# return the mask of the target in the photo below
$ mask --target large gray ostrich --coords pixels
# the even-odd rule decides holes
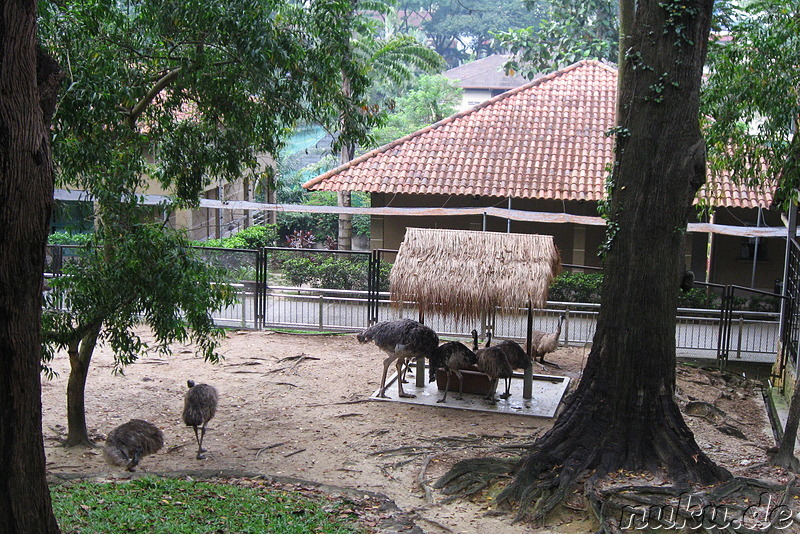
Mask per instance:
[[[412,398],[416,395],[403,392],[402,371],[404,363],[408,360],[423,357],[429,358],[438,345],[438,336],[434,330],[429,327],[411,319],[401,319],[392,321],[387,321],[371,326],[357,335],[357,339],[361,343],[374,342],[378,348],[386,352],[388,356],[383,363],[383,371],[378,398],[388,398],[385,393],[388,368],[394,361],[397,369],[398,395],[402,398]]]
[[[163,445],[163,432],[153,424],[139,419],[131,419],[130,421],[115,428],[109,433],[103,452],[106,461],[111,465],[125,467],[127,471],[133,471],[142,457],[157,452]]]
[[[532,356],[533,360],[538,359],[541,364],[547,364],[560,369],[560,366],[551,362],[545,361],[544,356],[549,353],[557,349],[563,321],[567,318],[561,313],[556,330],[552,333],[548,333],[539,331],[533,331],[531,340],[532,350]]]
[[[442,369],[447,373],[447,377],[445,389],[443,397],[436,402],[440,403],[444,403],[448,392],[451,375],[457,375],[459,382],[459,394],[457,398],[459,400],[463,399],[463,377],[460,370],[474,366],[477,362],[477,358],[474,352],[461,342],[455,341],[451,341],[441,345],[434,350],[429,359],[429,378],[432,383],[436,378],[436,373],[438,369]]]
[[[478,350],[476,354],[478,369],[489,377],[490,382],[490,386],[485,399],[492,403],[496,402],[495,395],[498,383],[500,378],[510,378],[513,374],[513,369],[506,356],[503,350],[497,346],[488,346]]]
[[[516,342],[512,340],[504,340],[495,346],[501,350],[505,354],[508,364],[514,369],[518,369],[525,370],[532,364],[532,360],[524,349]],[[500,397],[505,399],[511,396],[510,389],[511,375],[505,378],[505,392]],[[487,332],[487,343],[491,343],[491,332]]]
[[[198,448],[196,459],[202,459],[206,457],[202,454],[207,451],[202,446],[207,424],[214,416],[216,412],[218,401],[218,392],[213,386],[206,384],[197,384],[192,380],[188,380],[187,383],[189,389],[184,396],[184,407],[182,415],[183,422],[188,426],[193,426]],[[198,436],[198,427],[201,427],[201,431]]]

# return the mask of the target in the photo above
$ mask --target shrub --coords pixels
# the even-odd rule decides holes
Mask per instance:
[[[320,254],[312,255],[299,255],[289,258],[283,258],[281,262],[284,273],[288,282],[295,286],[309,285],[309,286],[329,289],[362,290],[368,289],[368,262],[365,258],[342,257]],[[388,275],[391,268],[390,264],[382,262],[380,268],[380,291],[388,291]]]
[[[87,245],[93,237],[93,233],[74,233],[62,231],[51,233],[48,239],[48,244],[55,245],[81,245],[79,246]]]
[[[599,273],[563,273],[554,280],[549,289],[548,300],[562,302],[600,303],[603,274]],[[721,309],[721,296],[719,291],[702,287],[695,287],[687,291],[679,291],[678,307],[683,308],[708,309]],[[780,303],[778,297],[765,296],[735,296],[733,306],[734,310],[779,312]]]
[[[277,226],[273,224],[266,224],[264,225],[252,226],[242,230],[230,237],[218,239],[209,239],[205,241],[195,241],[192,245],[203,247],[220,248],[248,249],[253,250],[274,245],[278,237]]]
[[[600,291],[603,277],[602,273],[563,273],[554,280],[549,289],[549,300],[553,301],[568,302],[600,303]]]
[[[282,260],[282,265],[286,278],[291,285],[297,286],[301,286],[305,284],[309,284],[313,285],[316,277],[316,266],[312,258],[298,256]]]
[[[309,231],[315,235],[323,237],[332,236],[336,237],[338,234],[338,218],[336,214],[289,213],[278,213],[278,231],[281,241],[285,242],[286,237],[297,231]]]
[[[257,249],[270,246],[274,246],[278,238],[277,225],[270,224],[265,225],[251,226],[224,240],[224,247],[227,248],[253,249]]]
[[[679,300],[678,307],[685,308],[714,309],[718,309],[721,304],[721,299],[719,293],[710,291],[703,288],[699,288],[695,287],[687,291],[681,291],[679,294]]]

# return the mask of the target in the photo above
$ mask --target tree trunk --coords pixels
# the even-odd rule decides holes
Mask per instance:
[[[500,498],[519,501],[523,508],[536,499],[538,509],[546,512],[580,474],[594,468],[600,475],[621,469],[657,471],[664,468],[676,482],[712,483],[729,478],[730,474],[710,461],[697,445],[674,400],[676,381],[675,331],[678,288],[683,270],[682,253],[688,215],[696,192],[705,180],[705,146],[699,128],[699,87],[705,57],[713,0],[693,0],[678,3],[638,2],[629,40],[633,45],[627,53],[628,66],[622,72],[615,161],[612,177],[611,219],[608,224],[601,307],[592,347],[581,382],[552,429],[535,444],[512,484],[503,493]],[[674,19],[667,17],[672,6],[677,10]],[[543,489],[541,478],[549,478]]]
[[[800,468],[800,461],[793,455],[796,444],[798,427],[800,422],[800,369],[798,369],[795,387],[790,403],[788,416],[782,440],[777,454],[772,460],[773,464],[792,469],[797,472]],[[783,164],[780,175],[781,183],[795,184],[800,183],[800,134],[796,129],[791,140],[788,156]],[[800,125],[800,113],[794,119],[796,127]]]
[[[48,534],[60,532],[52,511],[51,500],[46,480],[45,458],[41,426],[42,415],[40,373],[41,365],[41,294],[45,249],[52,207],[53,179],[49,128],[59,81],[58,67],[47,57],[37,52],[35,35],[37,8],[36,1],[3,2],[0,23],[0,174],[0,320],[0,474],[0,532]]]
[[[89,330],[79,341],[71,342],[68,350],[70,362],[70,372],[67,389],[67,405],[68,435],[65,443],[67,447],[80,445],[91,447],[95,446],[88,436],[85,413],[85,386],[92,357],[100,331],[101,325],[92,325]]]
[[[338,225],[337,248],[341,250],[352,250],[352,214],[345,214],[343,213],[338,215]],[[352,160],[355,152],[355,147],[346,143],[341,149],[340,158],[340,164],[344,164]],[[341,191],[337,193],[337,205],[341,207],[351,207],[351,191]],[[342,90],[344,95],[349,98],[351,94],[350,82],[346,73],[342,72]],[[342,119],[341,124],[346,124],[346,120]]]
[[[790,403],[789,410],[782,440],[777,453],[772,459],[771,464],[780,466],[794,470],[796,473],[800,468],[800,463],[794,455],[798,426],[800,422],[800,373],[798,373],[798,380],[796,380],[793,394]]]

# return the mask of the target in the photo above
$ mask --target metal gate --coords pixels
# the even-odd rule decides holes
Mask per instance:
[[[755,297],[766,297],[770,299],[791,300],[784,296],[771,292],[754,289],[736,285],[705,284],[714,286],[721,289],[720,316],[717,349],[717,357],[719,368],[724,369],[727,365],[734,341],[734,319],[737,300],[748,299]],[[743,320],[740,316],[736,342],[737,351],[743,343],[741,339],[743,330],[742,324]]]
[[[789,236],[787,241],[786,262],[784,277],[783,300],[781,318],[781,347],[776,374],[783,378],[787,364],[791,364],[795,370],[798,369],[798,354],[800,350],[800,311],[797,304],[800,300],[800,245],[796,237],[796,206],[793,206],[790,213]]]
[[[258,250],[257,254],[253,294],[255,328],[263,328],[269,326],[289,326],[343,329],[361,328],[377,317],[377,304],[381,281],[380,252],[274,247],[266,247]],[[365,292],[368,296],[369,306],[363,306]],[[326,320],[321,319],[325,310]]]

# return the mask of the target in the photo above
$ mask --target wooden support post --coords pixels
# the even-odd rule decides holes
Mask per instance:
[[[425,381],[426,377],[425,372],[425,357],[421,357],[416,360],[416,367],[415,386],[418,388],[425,388]],[[421,311],[419,314],[419,322],[424,324],[424,315]]]
[[[523,398],[529,401],[532,397],[532,386],[533,364],[531,359],[531,364],[524,370],[523,383]],[[532,303],[528,303],[528,310],[527,333],[526,345],[526,349],[529,359],[531,358],[532,350],[532,339],[533,317]]]

